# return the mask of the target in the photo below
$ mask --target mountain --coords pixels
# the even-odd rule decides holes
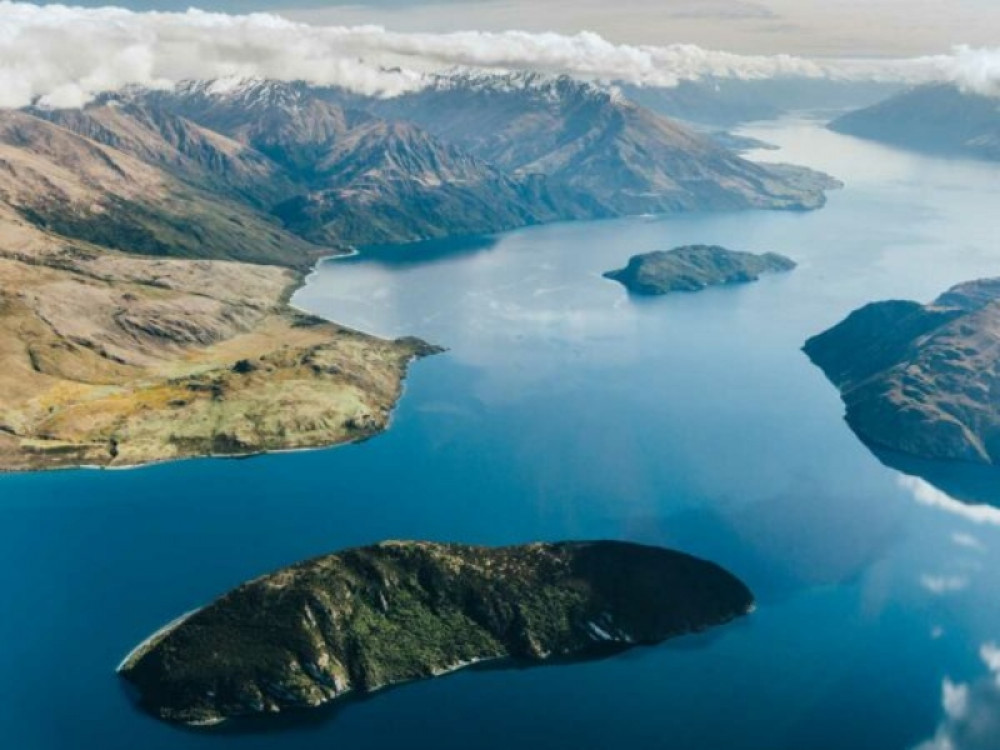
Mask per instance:
[[[760,207],[799,208],[821,205],[826,178],[806,171],[754,164],[605,90],[563,79],[504,79],[440,79],[428,91],[392,102],[297,84],[253,79],[191,82],[167,91],[135,89],[103,96],[83,109],[0,110],[0,382],[6,397],[0,408],[0,469],[49,468],[83,463],[118,466],[205,454],[245,454],[280,448],[317,446],[365,438],[386,426],[411,358],[433,351],[420,341],[386,342],[310,318],[288,307],[287,298],[315,259],[359,245],[491,232],[560,219],[603,217],[638,211]],[[440,116],[429,126],[389,113],[388,109],[436,105],[465,126],[446,129]]]
[[[856,311],[840,324],[806,342],[805,352],[839,389],[847,408],[847,422],[860,437],[872,446],[926,459],[953,460],[989,464],[1000,463],[1000,406],[995,395],[1000,391],[1000,279],[975,281],[955,287],[927,306],[905,300],[873,303]]]
[[[251,79],[241,81],[189,82],[170,92],[131,92],[132,99],[215,130],[263,155],[280,168],[296,188],[270,208],[288,229],[319,243],[338,245],[402,243],[451,235],[492,233],[526,225],[570,218],[589,218],[594,215],[550,193],[543,181],[515,177],[451,144],[445,143],[412,124],[385,120],[356,106],[350,108],[324,97],[324,91],[303,84]]]
[[[329,250],[304,242],[252,208],[185,183],[159,167],[26,112],[3,111],[0,115],[0,388],[0,470],[26,470],[78,465],[125,466],[196,455],[243,454],[288,447],[309,447],[362,439],[385,427],[410,360],[433,350],[418,341],[383,341],[298,313],[285,303],[306,267]],[[89,129],[98,120],[80,119]]]
[[[781,78],[749,79],[708,77],[697,81],[681,81],[673,87],[622,85],[622,90],[629,99],[659,114],[713,129],[730,128],[747,122],[774,119],[790,113],[820,113],[841,112],[869,106],[899,92],[900,85],[872,82],[841,81],[830,79]]]
[[[312,176],[314,165],[321,161],[332,144],[354,127],[372,120],[370,116],[359,110],[348,110],[317,97],[313,89],[305,84],[251,78],[184,82],[168,92],[136,89],[126,93],[127,98],[167,111],[225,135],[265,155],[300,179]]]
[[[790,271],[797,266],[791,259],[775,253],[757,254],[729,250],[718,246],[693,245],[680,247],[667,251],[657,251],[631,257],[625,268],[605,273],[605,277],[619,282],[633,294],[646,295],[661,295],[676,292],[694,292],[713,286],[748,283],[758,280],[762,273]]]
[[[35,108],[28,110],[30,114],[50,121],[87,138],[161,168],[179,179],[207,190],[265,209],[294,192],[294,184],[279,166],[261,153],[241,143],[160,108],[106,97],[104,101],[83,108],[58,110]]]
[[[920,151],[950,155],[962,155],[991,160],[1000,160],[1000,99],[964,91],[952,84],[937,84],[918,87],[870,107],[846,114],[828,125],[834,131]]]
[[[492,548],[422,542],[390,542],[313,559],[242,585],[206,607],[170,623],[126,656],[118,672],[139,691],[143,706],[161,719],[197,725],[214,724],[230,718],[315,707],[350,694],[367,694],[397,683],[437,676],[477,662],[511,658],[530,664],[576,656],[600,655],[705,629],[747,614],[753,606],[753,595],[738,579],[716,565],[669,550],[619,542],[571,542]]]
[[[0,111],[0,147],[3,160],[0,175],[0,198],[30,223],[53,233],[132,253],[159,256],[229,259],[307,267],[324,251],[283,230],[277,221],[240,202],[200,186],[200,182],[184,182],[160,167],[165,141],[152,139],[149,152],[137,147],[138,138],[124,143],[124,151],[85,136],[99,121],[110,122],[103,112],[41,118],[31,112]],[[62,118],[83,133],[73,132],[58,122]],[[131,120],[117,117],[118,123],[131,124]],[[100,135],[110,141],[109,130]]]
[[[353,244],[376,244],[399,243],[456,235],[492,233],[511,228],[561,219],[587,217],[587,213],[548,195],[545,185],[533,180],[515,178],[457,148],[444,143],[411,124],[376,120],[353,129],[332,144],[315,166],[310,191],[275,206],[273,212],[291,230],[315,242],[333,243],[347,238]]]
[[[745,208],[807,209],[820,207],[824,201],[823,190],[836,184],[808,170],[778,169],[744,160],[703,135],[628,101],[619,91],[568,78],[522,73],[499,75],[458,74],[437,77],[426,89],[393,98],[368,102],[369,110],[388,119],[409,121],[516,176],[539,175],[598,214],[615,215],[696,210],[727,210]]]

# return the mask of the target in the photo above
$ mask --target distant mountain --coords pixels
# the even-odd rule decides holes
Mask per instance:
[[[259,79],[184,82],[171,91],[131,91],[131,98],[190,120],[248,146],[272,159],[299,179],[312,177],[315,164],[323,159],[331,145],[353,128],[373,119],[359,110],[350,111],[316,96],[311,88],[301,83],[289,83]]]
[[[497,75],[438,76],[425,91],[392,99],[369,98],[305,85],[256,79],[186,83],[169,92],[132,91],[123,99],[130,106],[172,117],[218,134],[269,161],[280,173],[280,181],[237,186],[259,204],[272,198],[270,210],[290,230],[316,243],[356,245],[403,242],[460,234],[489,233],[547,221],[670,211],[754,208],[808,209],[823,205],[823,190],[835,184],[809,171],[759,165],[746,161],[712,140],[630,103],[614,90],[568,79],[525,74]]]
[[[37,127],[44,121],[156,170],[167,188],[130,200],[104,194],[99,222],[54,201],[38,200],[23,208],[35,221],[73,236],[153,254],[207,253],[211,257],[244,257],[242,247],[261,247],[245,241],[239,227],[273,237],[278,260],[288,265],[292,253],[310,263],[316,249],[283,238],[286,232],[327,247],[406,242],[452,235],[491,233],[549,221],[659,212],[756,208],[803,209],[819,207],[833,182],[809,170],[749,162],[707,137],[629,102],[618,91],[565,78],[527,74],[457,75],[436,77],[426,90],[393,99],[364,98],[302,84],[253,79],[184,83],[169,91],[134,89],[75,110],[31,109],[21,114]]]
[[[870,107],[850,113],[833,121],[829,126],[834,131],[920,151],[947,154],[959,154],[991,160],[1000,160],[1000,99],[963,91],[950,83],[918,87]]]
[[[413,124],[389,121],[362,109],[363,99],[347,107],[326,92],[301,84],[252,79],[238,82],[191,82],[171,92],[132,92],[132,100],[170,113],[216,131],[266,157],[296,187],[271,206],[272,212],[291,230],[314,241],[337,246],[408,242],[457,234],[489,233],[560,219],[593,217],[596,213],[577,205],[571,197],[550,194],[543,181],[513,176],[454,145],[439,140]]]
[[[898,92],[901,88],[898,84],[794,78],[744,80],[732,78],[710,78],[694,81],[681,81],[676,87],[659,87],[622,85],[622,91],[633,101],[659,114],[714,129],[729,128],[747,122],[777,118],[785,114],[802,112],[821,113],[843,112],[875,104]]]
[[[498,232],[513,227],[589,215],[569,202],[559,202],[547,194],[544,183],[511,176],[457,148],[443,143],[413,125],[373,120],[354,129],[335,142],[316,164],[311,190],[274,207],[274,212],[288,228],[315,242],[334,243],[348,237],[353,244],[403,242],[447,236]]]
[[[411,121],[436,135],[517,176],[542,175],[566,192],[587,200],[594,210],[612,215],[693,210],[724,210],[744,208],[812,209],[824,204],[823,187],[833,187],[831,182],[817,181],[814,173],[779,170],[744,160],[711,139],[628,100],[619,91],[572,79],[528,73],[500,74],[459,74],[438,77],[429,88],[399,97],[369,102],[369,110],[389,119]]]

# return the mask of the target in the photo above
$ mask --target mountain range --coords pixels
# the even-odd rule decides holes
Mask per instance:
[[[1000,99],[964,90],[952,84],[934,84],[914,88],[872,106],[849,113],[834,120],[829,126],[832,130],[918,151],[950,155],[961,155],[990,160],[1000,160]]]
[[[610,90],[564,78],[521,76],[441,76],[423,91],[392,99],[361,98],[339,90],[256,79],[187,82],[168,90],[133,89],[103,96],[81,109],[0,110],[0,388],[0,470],[83,464],[120,465],[209,453],[229,454],[328,444],[367,437],[385,426],[410,359],[433,350],[419,341],[387,342],[304,316],[286,305],[291,292],[318,258],[362,245],[407,242],[449,235],[489,233],[542,222],[659,211],[760,208],[805,209],[821,206],[831,178],[795,167],[756,164]]]
[[[893,83],[815,78],[782,77],[753,79],[707,77],[699,80],[684,80],[672,87],[639,86],[624,84],[622,90],[630,100],[659,114],[695,125],[715,129],[727,129],[749,121],[772,120],[793,113],[825,113],[855,110],[876,104],[900,92],[902,86]]]
[[[700,134],[630,102],[614,90],[564,77],[513,74],[439,76],[419,92],[389,99],[356,96],[342,90],[256,79],[185,83],[168,92],[134,90],[78,111],[32,113],[168,170],[173,176],[247,202],[305,240],[328,246],[398,243],[452,235],[488,233],[549,221],[668,211],[755,208],[807,209],[821,206],[832,181],[809,170],[760,165],[745,160]],[[171,152],[181,149],[185,159],[163,154],[163,139]]]

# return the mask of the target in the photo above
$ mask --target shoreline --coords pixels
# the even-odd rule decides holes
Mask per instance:
[[[130,665],[129,664],[142,656],[145,651],[151,648],[193,616],[204,608],[200,607],[183,614],[169,622],[147,637],[126,654],[114,671],[119,674]]]
[[[398,383],[399,393],[389,412],[385,425],[371,434],[355,439],[310,445],[259,450],[242,453],[206,453],[167,457],[129,464],[107,465],[88,463],[20,468],[0,467],[0,482],[4,476],[42,474],[77,471],[134,471],[184,461],[226,459],[231,460],[250,459],[264,456],[328,450],[362,443],[386,432],[392,427],[396,410],[406,394],[410,366],[426,356],[443,353],[446,349],[418,339],[432,350],[429,354],[414,353],[405,360],[405,366]],[[326,261],[352,257],[361,254],[359,248],[352,248],[342,253],[331,253],[317,258],[307,273],[293,268],[286,269],[293,277],[278,299],[278,304],[294,313],[313,317],[350,334],[355,334],[390,343],[417,337],[391,337],[369,332],[342,324],[292,303],[294,296],[308,285],[318,273],[320,264]]]
[[[269,449],[244,453],[218,454],[203,454],[163,458],[140,463],[115,465],[83,464],[19,470],[0,469],[0,482],[7,476],[25,476],[35,474],[56,474],[62,472],[84,471],[89,472],[124,472],[135,471],[189,461],[234,461],[247,460],[275,455],[306,453],[337,449],[361,444],[378,437],[391,429],[399,403],[406,394],[408,375],[400,380],[400,394],[396,404],[391,411],[385,427],[370,435],[353,440],[308,446]],[[419,355],[415,355],[408,360],[408,366],[424,358]]]

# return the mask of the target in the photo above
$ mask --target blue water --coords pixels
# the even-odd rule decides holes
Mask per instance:
[[[963,504],[932,483],[883,466],[845,427],[838,395],[798,350],[804,340],[866,301],[891,297],[930,299],[954,282],[1000,273],[1000,168],[915,156],[827,133],[813,123],[790,121],[749,128],[745,133],[783,146],[760,157],[811,164],[848,182],[823,211],[806,214],[758,212],[554,225],[478,241],[423,247],[425,262],[412,263],[391,249],[322,264],[295,304],[385,336],[415,334],[449,347],[448,353],[416,364],[390,431],[362,445],[236,461],[199,460],[124,472],[82,471],[0,477],[0,747],[21,750],[243,748],[552,748],[790,749],[911,748],[936,737],[956,748],[1000,747],[1000,735],[972,745],[970,715],[1000,721],[996,683],[983,656],[1000,631],[1000,511],[987,503],[992,475]],[[135,710],[113,672],[122,655],[152,630],[246,579],[312,555],[392,537],[489,543],[588,537],[628,539],[670,545],[717,560],[745,579],[761,601],[752,617],[710,633],[600,661],[520,670],[474,670],[393,690],[277,731],[191,732],[160,723]],[[747,286],[654,300],[634,300],[600,275],[636,253],[691,242],[784,253],[801,262],[798,270]]]

